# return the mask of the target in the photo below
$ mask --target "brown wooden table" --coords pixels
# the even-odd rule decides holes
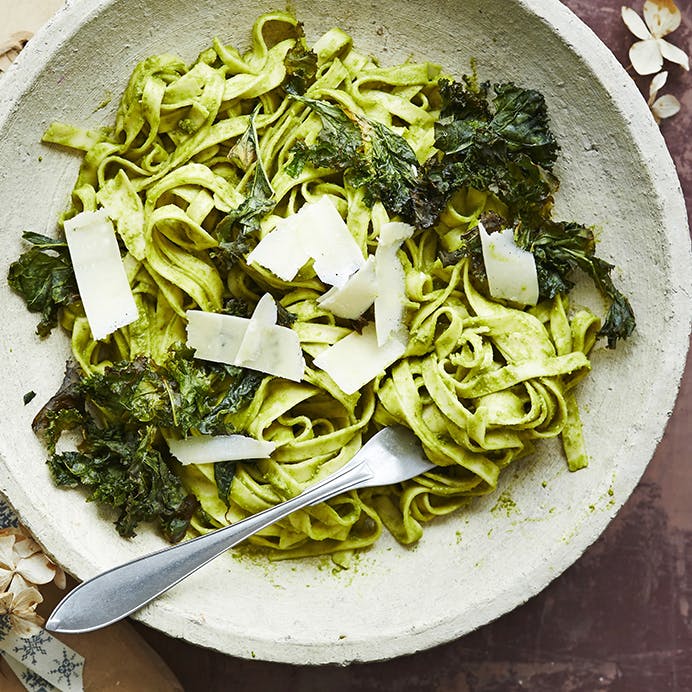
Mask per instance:
[[[678,401],[664,438],[637,489],[603,535],[582,558],[539,595],[506,616],[454,642],[418,654],[386,662],[337,667],[304,667],[237,659],[178,641],[138,624],[137,629],[164,658],[188,691],[265,690],[342,692],[346,690],[371,691],[490,692],[511,690],[647,692],[692,690],[692,424],[692,358],[689,358]],[[689,74],[672,65],[666,92],[675,93],[684,106],[680,114],[662,124],[662,131],[678,167],[689,214],[692,207],[692,91]],[[635,40],[620,19],[621,0],[564,0],[567,5],[593,29],[626,67],[628,46]],[[687,0],[677,0],[684,17],[682,25],[669,39],[692,54],[692,4]],[[648,80],[636,80],[642,89],[648,88]],[[629,4],[641,12],[642,0]]]

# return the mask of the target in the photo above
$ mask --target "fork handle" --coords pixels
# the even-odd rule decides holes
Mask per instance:
[[[106,571],[78,585],[57,606],[46,623],[45,628],[50,631],[69,634],[89,632],[119,621],[151,601],[219,555],[254,534],[297,510],[323,501],[356,487],[374,476],[366,462],[353,466],[346,466],[342,471],[307,489],[297,496],[231,525],[135,559]]]

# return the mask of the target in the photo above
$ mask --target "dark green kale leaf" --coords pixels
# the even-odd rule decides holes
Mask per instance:
[[[411,193],[419,184],[420,166],[415,154],[406,140],[381,123],[371,121],[366,132],[365,149],[366,157],[359,170],[356,186],[364,187],[366,191],[366,203],[371,205],[378,199],[391,215],[401,215],[407,221],[412,219],[413,205]]]
[[[440,116],[435,126],[436,145],[439,149],[447,154],[455,154],[472,145],[475,131],[489,122],[492,118],[488,94],[489,84],[485,83],[479,85],[471,75],[465,75],[461,82],[439,79],[438,86],[442,105],[440,111]]]
[[[222,313],[247,318],[251,317],[252,309],[248,302],[242,299],[234,297],[232,297],[225,300],[222,310]]]
[[[363,156],[364,146],[361,128],[355,116],[339,106],[323,100],[314,99],[289,91],[294,99],[306,105],[319,115],[322,123],[322,128],[314,144],[310,147],[303,142],[298,142],[293,148],[293,156],[286,169],[290,176],[297,177],[308,163],[316,168],[327,168],[339,171],[345,171],[359,165]]]
[[[322,129],[312,147],[300,142],[293,147],[293,156],[287,167],[287,172],[294,177],[300,174],[306,164],[319,168],[327,168],[343,172],[346,182],[354,188],[364,188],[366,192],[366,203],[370,205],[380,200],[390,214],[397,214],[406,220],[412,219],[414,203],[411,195],[420,185],[420,165],[413,150],[405,139],[383,124],[355,114],[335,104],[292,94],[295,99],[307,105],[321,117]]]
[[[274,208],[276,201],[274,192],[259,154],[259,142],[255,122],[255,112],[250,117],[249,126],[230,153],[231,158],[244,165],[255,165],[249,192],[245,199],[236,209],[232,210],[217,224],[214,233],[220,245],[211,250],[210,254],[220,268],[227,270],[251,250],[251,235],[259,230],[261,219]]]
[[[494,113],[488,127],[504,144],[509,152],[526,154],[532,162],[551,170],[557,158],[558,146],[555,138],[550,129],[546,102],[541,93],[534,90],[521,88],[511,83],[494,85],[495,96],[493,101]]]
[[[288,52],[284,60],[286,75],[283,84],[284,89],[289,93],[304,94],[315,81],[317,70],[317,54],[308,47],[305,37],[302,24],[298,23],[296,27],[298,34],[295,44]]]
[[[224,420],[229,414],[234,413],[252,398],[262,378],[258,373],[233,366],[208,365],[194,359],[192,350],[181,346],[171,351],[168,358],[161,364],[142,356],[130,361],[118,362],[106,368],[103,373],[95,373],[81,380],[79,384],[80,391],[107,421],[120,421],[137,425],[148,424],[173,431],[184,437],[194,430],[205,433],[229,434],[236,430]]]
[[[535,164],[551,169],[557,157],[558,145],[550,129],[547,108],[544,98],[538,91],[520,88],[512,83],[496,84],[490,97],[488,84],[478,85],[466,79],[463,83],[440,79],[439,86],[442,101],[441,116],[435,125],[436,147],[447,155],[459,154],[468,150],[481,149],[488,160],[505,161],[518,154],[524,154]]]
[[[58,241],[36,233],[25,232],[22,237],[33,245],[9,266],[8,283],[25,301],[30,311],[41,313],[42,317],[37,326],[37,333],[42,337],[46,337],[57,324],[60,309],[77,301],[79,296],[73,269],[66,243]]]
[[[214,479],[217,486],[217,496],[228,506],[229,504],[229,495],[232,483],[235,476],[236,465],[236,461],[227,461],[225,462],[218,462],[214,464]]]
[[[285,327],[291,327],[295,323],[297,319],[297,315],[291,312],[280,303],[282,302],[276,301],[277,311],[277,325]]]
[[[194,431],[213,434],[228,434],[237,431],[228,421],[228,415],[236,412],[251,400],[262,380],[261,374],[234,366],[208,365],[193,359],[191,350],[181,346],[171,351],[168,358],[161,365],[146,357],[116,363],[100,372],[84,377],[75,366],[68,365],[61,387],[34,419],[33,429],[45,442],[51,455],[48,463],[56,483],[72,487],[80,485],[90,489],[90,498],[120,510],[117,527],[122,536],[132,536],[140,521],[157,521],[165,536],[174,541],[183,537],[198,501],[185,490],[176,473],[163,433],[185,436]],[[81,438],[76,451],[55,453],[56,445],[64,431],[79,430]]]
[[[51,454],[55,451],[55,447],[63,432],[76,429],[83,423],[85,416],[85,403],[83,394],[80,387],[81,377],[79,368],[74,364],[68,361],[62,383],[55,394],[51,398],[37,413],[32,423],[32,428],[35,434],[42,439]]]
[[[121,361],[109,366],[102,372],[97,372],[79,381],[79,391],[97,407],[108,423],[120,421],[146,423],[167,427],[172,426],[175,417],[172,400],[168,392],[162,370],[147,357],[140,356],[131,361]]]
[[[206,413],[197,421],[195,426],[198,431],[204,434],[222,434],[229,431],[228,426],[225,420],[228,416],[239,411],[252,400],[264,377],[260,372],[229,365],[220,366],[227,378],[232,382],[232,386],[226,387],[225,392],[215,404],[207,409]]]
[[[438,81],[442,100],[441,117],[435,125],[437,153],[426,162],[422,185],[414,196],[417,221],[423,227],[433,225],[455,191],[467,187],[494,192],[509,208],[512,222],[523,214],[540,213],[552,206],[552,197],[557,188],[557,181],[551,172],[558,150],[558,145],[550,130],[547,109],[543,96],[538,92],[521,88],[511,83],[494,85],[492,95],[488,84],[479,85],[469,77],[462,82]]]
[[[546,218],[533,225],[520,222],[515,231],[515,239],[518,245],[532,252],[536,262],[541,298],[551,298],[560,293],[566,293],[574,284],[568,277],[575,269],[579,269],[590,277],[602,294],[610,303],[607,314],[599,334],[607,338],[607,348],[615,348],[618,339],[625,339],[631,335],[635,327],[635,316],[629,301],[615,286],[610,275],[614,266],[595,255],[596,242],[593,232],[590,228],[574,222],[556,222]]]
[[[168,541],[177,542],[183,538],[198,501],[186,491],[156,445],[158,430],[153,426],[134,428],[118,425],[102,429],[92,424],[87,424],[88,432],[78,451],[53,454],[47,463],[57,485],[69,487],[82,486],[90,490],[89,500],[105,504],[120,511],[115,526],[123,537],[135,536],[137,526],[142,522],[156,521]]]
[[[517,215],[523,210],[540,208],[550,204],[558,183],[550,171],[557,155],[557,144],[550,130],[545,101],[539,92],[523,89],[511,84],[496,85],[491,98],[488,84],[478,85],[474,78],[466,77],[463,82],[439,81],[439,90],[442,103],[440,118],[435,125],[437,153],[421,166],[407,141],[385,125],[348,112],[335,104],[293,95],[320,115],[323,126],[313,146],[298,142],[288,169],[289,174],[297,176],[306,164],[342,171],[348,184],[365,189],[368,204],[380,200],[391,214],[396,214],[420,228],[427,228],[435,224],[452,194],[463,187],[494,191]]]

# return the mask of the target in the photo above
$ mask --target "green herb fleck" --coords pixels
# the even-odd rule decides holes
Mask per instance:
[[[505,491],[499,496],[495,505],[491,508],[491,512],[495,513],[498,512],[504,512],[508,518],[512,513],[512,512],[517,510],[517,506],[515,502],[511,497],[509,493]]]

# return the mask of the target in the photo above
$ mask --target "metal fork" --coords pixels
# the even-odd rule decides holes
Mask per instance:
[[[344,467],[295,497],[229,526],[135,559],[106,571],[80,584],[59,603],[46,623],[45,628],[56,633],[80,633],[92,631],[121,620],[151,601],[219,555],[259,531],[299,509],[316,504],[352,489],[392,484],[412,478],[432,469],[435,465],[425,459],[419,442],[410,430],[399,426],[385,428],[374,435]]]

